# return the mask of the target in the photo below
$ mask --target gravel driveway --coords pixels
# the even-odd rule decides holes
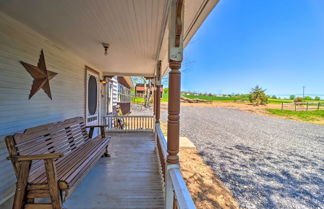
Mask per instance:
[[[182,107],[181,114],[181,135],[187,137],[192,140],[205,160],[212,168],[217,175],[233,193],[242,208],[324,208],[324,126],[310,124],[278,118],[267,117],[243,112],[233,109],[210,107]],[[162,111],[162,120],[166,121],[166,111]]]

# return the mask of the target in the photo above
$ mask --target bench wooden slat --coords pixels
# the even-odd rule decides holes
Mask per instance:
[[[67,182],[69,182],[70,181],[66,180],[67,176],[71,175],[71,173],[75,172],[75,169],[79,167],[83,163],[84,159],[91,157],[90,154],[94,152],[100,148],[100,144],[102,147],[102,142],[98,143],[92,143],[90,142],[85,145],[78,150],[67,156],[59,160],[56,164],[56,166],[58,174],[58,178],[59,180],[63,180]],[[42,183],[46,182],[46,176],[43,172],[42,175],[38,175],[36,179],[32,179],[32,182],[37,183]],[[103,144],[104,147],[107,144]]]
[[[44,198],[49,197],[49,192],[47,188],[47,190],[43,189],[41,190],[36,190],[28,191],[27,196],[27,198]],[[48,187],[47,184],[46,187]]]
[[[88,157],[88,155],[92,152],[93,152],[98,148],[100,144],[98,143],[93,143],[89,142],[82,147],[78,150],[67,156],[61,159],[56,163],[56,167],[58,174],[58,179],[63,180],[66,175],[63,175],[71,170],[72,170],[72,173],[75,167],[79,167],[82,163],[82,159]],[[42,183],[46,182],[46,177],[45,173],[42,173],[42,175],[38,175],[36,179],[32,179],[30,180],[34,183]],[[96,148],[92,146],[97,145]],[[90,148],[93,147],[93,149]]]
[[[52,209],[52,205],[50,204],[26,204],[25,207],[25,209]]]
[[[90,156],[87,157],[85,161],[83,161],[81,165],[87,164],[92,161],[95,156],[99,153],[100,157],[103,153],[103,152],[101,153],[100,154],[100,150],[103,150],[104,152],[104,147],[108,144],[104,143],[102,143],[96,150],[96,152],[92,152]],[[64,180],[68,182],[72,182],[73,178],[75,178],[82,169],[83,171],[83,167],[79,166],[77,169],[72,172],[67,173],[60,179]],[[88,166],[83,166],[86,167]]]
[[[23,191],[16,192],[16,196],[15,205],[26,204],[21,207],[29,208],[56,208],[61,209],[62,205],[59,189],[64,191],[66,196],[70,194],[81,180],[89,171],[98,160],[107,150],[109,139],[105,137],[104,133],[94,139],[90,138],[85,125],[84,119],[80,117],[76,117],[64,121],[47,124],[25,130],[24,133],[18,133],[12,136],[6,137],[6,144],[17,175],[18,176],[20,169],[20,164],[24,164],[23,169],[28,172],[27,181],[20,183],[24,186]],[[51,204],[33,204],[33,198],[44,198],[51,197]],[[59,156],[55,153],[64,153],[63,157],[55,159],[52,156]],[[27,169],[27,161],[29,164]]]
[[[68,161],[72,156],[77,155],[79,156],[80,158],[83,154],[84,156],[83,149],[84,151],[89,144],[83,144],[85,145],[80,148],[81,150],[78,152],[72,152],[71,154],[67,155],[64,157],[60,159],[56,162],[56,168],[60,174],[62,169],[60,164],[59,163],[60,160],[64,161],[63,165],[66,164],[68,164]],[[36,174],[36,176],[31,176],[30,181],[34,183],[39,183],[44,182],[46,178],[45,174],[42,169],[41,173],[42,172],[40,177],[40,173]]]
[[[30,183],[27,187],[27,190],[30,190],[28,191],[33,190],[44,190],[48,189],[48,185],[46,184],[36,184],[30,185]]]

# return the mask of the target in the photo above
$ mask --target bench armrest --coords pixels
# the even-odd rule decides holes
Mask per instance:
[[[26,161],[39,160],[54,159],[62,157],[65,154],[61,153],[51,153],[47,154],[33,155],[17,155],[8,157],[8,160],[10,160],[14,159],[18,161]]]

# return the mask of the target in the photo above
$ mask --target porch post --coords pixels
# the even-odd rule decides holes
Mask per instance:
[[[181,66],[181,64],[183,57],[183,16],[184,8],[183,0],[173,0],[171,4],[170,14],[169,31],[169,66],[171,70],[169,73],[169,88],[168,111],[168,125],[167,136],[168,134],[167,149],[168,152],[167,161],[168,164],[178,164],[179,162],[178,151],[179,153],[179,141],[180,119],[180,88],[181,74],[179,70]]]
[[[181,66],[181,62],[169,60],[169,66],[171,70],[169,74],[169,89],[168,112],[168,132],[167,130],[168,142],[167,140],[168,149],[167,150],[169,154],[166,161],[170,164],[178,164],[179,162],[178,151],[179,153],[179,141],[180,119],[180,86],[181,74],[179,70]]]
[[[154,82],[154,87],[152,91],[152,95],[153,105],[153,115],[155,119],[156,111],[156,106],[155,91],[156,77],[155,75],[152,80],[154,81],[153,84]],[[151,84],[151,88],[152,90],[152,86]]]
[[[153,115],[156,116],[156,94],[155,90],[156,86],[156,77],[154,77],[154,81],[153,96]]]
[[[161,84],[161,60],[159,60],[157,66],[157,72],[155,86],[155,99],[154,97],[155,105],[155,117],[156,123],[160,123],[160,106],[161,90],[160,92]]]

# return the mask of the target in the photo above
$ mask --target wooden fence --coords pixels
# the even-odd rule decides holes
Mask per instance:
[[[153,116],[118,116],[108,115],[106,116],[105,117],[105,125],[107,125],[107,130],[110,131],[153,131],[155,125],[155,121]]]
[[[281,110],[285,110],[300,111],[310,111],[324,109],[324,104],[320,102],[302,102],[288,103],[284,103],[284,101],[281,105]]]

